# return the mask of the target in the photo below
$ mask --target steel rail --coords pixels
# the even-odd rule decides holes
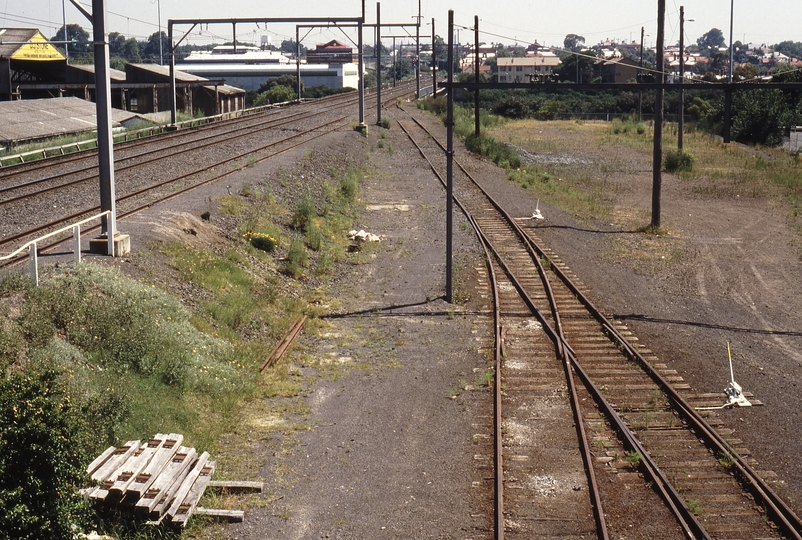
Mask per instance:
[[[563,364],[568,385],[572,395],[571,405],[578,437],[580,442],[582,456],[588,478],[589,488],[597,529],[602,540],[607,540],[609,535],[592,460],[592,456],[587,439],[578,399],[565,355],[562,351],[562,342],[551,327],[543,314],[531,299],[523,286],[502,258],[500,254],[456,194],[453,199],[472,224],[483,245],[489,247],[531,311],[540,322],[552,341]],[[496,493],[497,498],[495,515],[497,519],[496,528],[496,536],[500,531],[503,538],[503,514],[499,514],[498,506],[503,506],[503,468],[498,468],[496,474]],[[398,124],[413,143],[426,161],[443,186],[445,186],[445,181],[440,173],[409,132],[399,120]],[[479,188],[499,213],[507,218],[508,224],[514,222],[495,200],[481,188],[457,160],[458,166]],[[443,148],[430,132],[416,120],[412,118],[418,126],[428,133],[435,142]],[[501,373],[500,368],[496,373],[496,379],[500,380]],[[500,466],[502,461],[497,457],[497,461]],[[500,427],[500,409],[498,422]],[[500,442],[497,450],[500,454]]]
[[[176,125],[190,124],[176,131],[161,131],[150,136],[115,141],[114,145],[115,149],[123,150],[153,143],[155,138],[161,141],[183,136],[193,132],[215,129],[222,123],[229,124],[247,122],[259,115],[270,116],[279,115],[290,106],[298,103],[289,101],[289,105],[283,104],[275,104],[260,108],[243,109],[238,116],[233,116],[228,119],[222,118],[222,114],[195,120],[189,120]],[[54,163],[65,164],[87,158],[96,152],[96,147],[63,154],[45,157],[37,160],[0,166],[0,180],[21,173],[29,173],[44,168],[51,167]],[[302,100],[301,103],[323,103],[327,106],[329,101],[342,101],[344,105],[357,102],[350,93],[344,93],[324,97],[313,100]],[[72,142],[69,146],[88,144],[94,140]],[[162,126],[155,126],[146,130],[164,129]],[[196,123],[206,119],[206,123]],[[128,135],[133,132],[127,132],[123,135]],[[16,169],[25,169],[20,172]]]
[[[501,366],[504,353],[499,293],[494,266],[491,261],[491,253],[479,226],[473,217],[469,215],[468,219],[477,235],[485,253],[485,258],[492,285],[494,312],[494,395],[493,401],[494,419],[494,471],[497,471],[494,475],[494,540],[504,540],[504,507],[503,468],[502,403]]]
[[[654,369],[643,357],[616,329],[608,320],[556,265],[551,264],[551,268],[555,273],[602,326],[606,331],[624,351],[629,359],[637,363],[668,396],[682,415],[692,424],[705,439],[721,453],[733,459],[743,482],[754,489],[756,493],[768,509],[795,540],[802,540],[802,521],[753,468],[704,419],[659,372]],[[541,256],[550,261],[549,257],[527,233],[528,240]]]
[[[202,186],[221,179],[243,168],[239,167],[234,169],[174,192],[169,195],[133,209],[118,215],[119,220],[142,211],[160,202],[166,201]],[[0,241],[1,246],[55,226],[61,223],[78,218],[99,209],[99,205],[56,220],[44,225],[7,238]],[[347,117],[341,117],[333,121],[323,124],[311,129],[271,143],[262,147],[231,158],[219,163],[221,165],[239,159],[249,154],[265,150],[285,142],[296,139],[320,129],[342,121]],[[258,163],[328,134],[345,125],[343,122],[330,131],[323,131],[311,137],[257,160]],[[182,176],[119,198],[118,201],[124,201],[153,189],[176,182],[195,173],[207,170],[206,169]],[[384,103],[389,103],[400,95],[407,95],[409,90],[400,88],[391,90],[391,95]],[[59,240],[40,248],[40,252],[48,252],[65,241]],[[25,257],[20,257],[0,265],[1,268],[18,264]],[[86,230],[90,232],[98,229],[98,227]]]
[[[250,124],[226,131],[210,133],[200,138],[184,141],[167,147],[161,146],[154,149],[115,159],[115,165],[133,161],[133,163],[119,167],[115,166],[115,173],[139,167],[143,164],[136,161],[154,154],[163,153],[164,155],[151,158],[148,164],[198,150],[207,146],[206,142],[216,140],[221,137],[228,137],[227,142],[246,137],[266,128],[274,128],[316,116],[320,111],[305,112],[301,115],[289,115]],[[97,165],[93,164],[86,167],[6,187],[0,189],[0,194],[52,181],[84,172],[97,170]],[[0,206],[81,183],[98,179],[97,173],[43,189],[34,192],[7,199],[0,200]],[[333,107],[326,110],[332,110],[337,107]],[[222,127],[215,124],[216,128]],[[155,142],[149,141],[151,145]]]
[[[322,128],[341,122],[333,130],[321,132],[318,134],[256,161],[260,162],[295,148],[305,143],[328,134],[345,125],[342,121],[347,117],[340,118],[317,127],[270,144],[254,151],[232,157],[217,164],[219,166],[241,158],[253,152],[265,150],[273,146],[302,137]],[[163,202],[201,186],[221,179],[242,169],[242,166],[174,192],[169,195],[141,206],[132,211],[118,214],[118,220],[150,207],[159,202]],[[38,227],[18,234],[0,241],[1,246],[50,228],[66,221],[73,220],[99,209],[99,205],[80,211]],[[208,170],[203,168],[137,191],[118,198],[118,202],[122,202],[146,193],[157,188],[166,186]],[[54,247],[64,241],[61,240],[44,247],[39,251]],[[19,258],[5,264],[0,264],[0,268],[18,263]]]
[[[704,435],[706,440],[723,454],[733,458],[736,466],[744,481],[755,490],[767,508],[794,539],[802,540],[802,522],[788,506],[752,468],[699,414],[637,351],[613,326],[556,265],[552,264],[548,256],[510,216],[510,221],[524,236],[540,256],[548,260],[552,269],[603,326],[608,333],[624,348],[630,358],[638,363],[644,370],[670,398],[678,410]],[[667,488],[668,504],[676,506],[684,515],[686,534],[691,535],[695,533],[708,537],[706,532],[668,480],[654,463],[655,470],[663,479]],[[584,375],[580,377],[592,386],[592,393],[602,399],[601,393],[595,388],[587,375],[577,362],[576,356],[566,342],[573,366]],[[462,165],[457,161],[459,167],[484,193],[484,191]],[[630,430],[621,419],[621,431],[628,439]],[[648,455],[634,436],[631,441],[637,444],[643,456]],[[429,134],[442,150],[444,147],[434,136]],[[425,130],[417,119],[412,119]],[[488,200],[493,200],[488,194]],[[494,206],[499,207],[494,201]]]

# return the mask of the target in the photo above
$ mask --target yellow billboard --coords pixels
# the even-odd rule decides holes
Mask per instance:
[[[11,59],[15,60],[34,61],[66,61],[65,56],[44,37],[41,33],[37,33],[29,39],[28,43],[24,44],[12,54]]]

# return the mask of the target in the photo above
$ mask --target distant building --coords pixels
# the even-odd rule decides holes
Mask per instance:
[[[66,57],[42,35],[37,29],[23,28],[1,28],[0,33],[0,100],[21,99],[21,87],[30,86],[52,79],[57,73],[63,80]],[[48,97],[45,95],[33,97]]]
[[[560,63],[559,57],[552,55],[537,55],[539,56],[515,57],[501,57],[497,59],[498,78],[499,82],[527,82],[539,76],[546,76],[551,74],[553,69],[557,67]]]
[[[96,100],[95,75],[94,65],[67,64],[66,57],[36,29],[7,29],[0,29],[0,100],[47,98],[73,96],[88,101]],[[168,67],[151,64],[128,64],[125,72],[109,69],[111,91],[110,100],[113,108],[140,113],[149,113],[170,110],[170,84]],[[226,86],[222,80],[211,80],[176,71],[177,108],[193,113],[199,110],[208,115],[238,111],[244,107],[244,90]]]
[[[323,44],[318,44],[315,49],[307,50],[307,63],[312,64],[352,64],[357,62],[358,60],[352,48],[336,40]]]
[[[602,83],[626,83],[636,81],[639,68],[639,65],[637,61],[627,58],[618,58],[616,59],[600,59],[594,65],[594,79],[600,78]]]

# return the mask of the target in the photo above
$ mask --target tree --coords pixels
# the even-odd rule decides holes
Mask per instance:
[[[395,80],[402,80],[406,77],[413,75],[415,72],[412,62],[406,59],[401,59],[395,63]]]
[[[725,40],[722,31],[717,28],[713,28],[696,40],[701,51],[705,51],[716,50],[725,45]]]
[[[284,53],[295,55],[297,51],[297,42],[293,39],[288,39],[281,42],[280,51]],[[306,56],[307,51],[307,47],[302,44],[300,46],[300,53],[302,57]]]
[[[592,78],[593,67],[597,59],[595,52],[591,50],[584,50],[577,54],[573,54],[565,58],[562,62],[553,72],[560,81],[567,82],[590,83]],[[578,73],[577,70],[577,63],[578,65]]]
[[[781,42],[772,46],[772,49],[777,52],[780,52],[788,56],[800,59],[802,56],[802,42],[795,42],[790,40]]]
[[[40,372],[32,371],[0,378],[0,527],[4,538],[44,538],[70,540],[76,536],[71,527],[85,520],[85,506],[78,491],[88,479],[84,469],[87,457],[78,439],[80,433],[79,414],[73,412],[70,400],[55,371],[49,370]]]
[[[515,46],[512,50],[512,56],[514,57],[521,58],[526,57],[526,50],[524,47],[520,46]]]
[[[143,57],[152,61],[158,61],[161,59],[160,54],[164,54],[169,51],[169,48],[166,34],[162,31],[160,32],[155,32],[149,37],[142,50]]]
[[[60,28],[56,34],[50,39],[53,41],[75,41],[69,44],[69,50],[71,54],[81,55],[88,54],[93,52],[90,40],[90,34],[78,24],[68,24],[66,27],[66,39],[64,35],[64,27]],[[59,45],[60,49],[64,49],[64,45]]]
[[[569,51],[578,52],[582,49],[584,44],[586,40],[583,36],[571,33],[573,34],[567,34],[564,40],[564,48]]]
[[[759,71],[754,65],[750,64],[742,64],[734,68],[733,73],[733,80],[738,81],[751,80],[757,78],[759,75]]]

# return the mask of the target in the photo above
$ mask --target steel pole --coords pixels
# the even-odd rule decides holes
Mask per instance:
[[[660,228],[661,200],[661,194],[662,144],[662,135],[664,89],[656,90],[655,96],[654,129],[653,170],[652,215],[651,227]],[[664,83],[664,36],[665,14],[665,0],[658,0],[657,55],[657,74],[660,83]]]
[[[436,94],[437,88],[437,61],[436,57],[437,53],[436,44],[435,21],[436,19],[432,18],[432,98],[434,98]]]
[[[169,67],[170,90],[171,114],[171,127],[175,128],[177,121],[177,105],[176,88],[175,65],[175,58],[173,40],[173,26],[172,21],[168,21],[168,28],[169,60],[170,60]]]
[[[639,69],[641,76],[643,76],[643,71],[644,49],[644,38],[645,34],[644,31],[644,27],[641,28],[640,52]],[[638,95],[638,117],[639,121],[642,121],[642,90],[639,90]]]
[[[474,60],[475,78],[475,82],[479,84],[480,80],[479,68],[480,66],[479,53],[479,18],[476,14],[474,20],[475,56]],[[478,139],[480,135],[480,91],[477,89],[474,96],[475,130],[475,135]]]
[[[732,84],[733,74],[733,61],[734,57],[733,36],[734,6],[734,0],[731,0],[730,32],[729,41],[729,57],[728,78],[728,82]]]
[[[66,65],[69,65],[69,43],[67,43],[69,40],[67,36],[66,14],[65,1],[66,0],[62,0],[62,4],[63,26],[64,30],[63,35],[65,49]]]
[[[420,99],[420,35],[421,13],[421,0],[418,0],[418,12],[416,30],[416,57],[415,61],[416,81],[416,99]]]
[[[299,28],[296,24],[296,66],[297,88],[297,97],[299,102],[301,99],[301,84],[300,61],[300,57],[301,51],[299,38]]]
[[[361,129],[365,127],[364,116],[364,94],[365,90],[364,77],[364,63],[363,40],[363,28],[365,17],[365,0],[362,0],[362,15],[358,23],[358,68],[359,72],[358,76],[359,122],[358,128]]]
[[[452,271],[453,259],[453,240],[452,236],[453,226],[453,169],[454,147],[453,143],[454,131],[453,90],[451,86],[453,82],[454,34],[454,11],[449,9],[448,16],[448,67],[447,78],[449,85],[447,93],[447,149],[446,153],[447,163],[446,221],[446,301],[451,304],[453,297]]]
[[[678,94],[678,150],[682,152],[683,148],[684,114],[684,89],[680,87]],[[679,44],[680,54],[680,82],[684,83],[685,68],[684,55],[684,6],[680,6],[680,40]]]
[[[160,57],[160,64],[158,65],[163,65],[163,45],[161,21],[160,10],[160,0],[157,0],[157,6],[158,28],[159,45]]]
[[[380,10],[380,2],[377,2],[376,6],[377,12],[376,35],[376,68],[377,90],[377,117],[376,124],[381,126],[381,88],[382,84],[381,69],[381,33]]]
[[[116,230],[116,204],[112,134],[111,127],[111,91],[109,73],[110,69],[109,54],[109,48],[105,29],[106,9],[104,0],[92,0],[94,64],[95,68],[97,130],[97,138],[100,190],[100,204],[102,212],[109,211],[108,215],[102,218],[101,233],[107,234],[108,244],[108,254],[114,257],[114,237]]]

